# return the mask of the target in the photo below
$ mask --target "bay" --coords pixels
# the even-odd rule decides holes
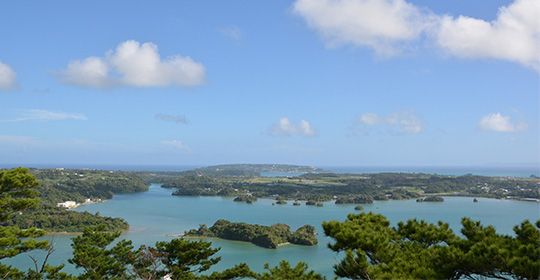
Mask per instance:
[[[347,214],[356,212],[353,205],[336,205],[330,202],[325,202],[324,207],[302,206],[293,206],[291,201],[286,205],[272,205],[273,201],[269,199],[260,199],[254,204],[232,202],[232,198],[216,197],[187,197],[171,196],[171,190],[162,188],[156,184],[152,184],[148,192],[132,194],[115,195],[113,199],[100,203],[79,207],[75,211],[99,212],[101,215],[124,218],[130,225],[130,230],[121,236],[132,241],[136,247],[143,244],[152,245],[157,241],[169,240],[189,229],[196,228],[201,224],[212,225],[217,219],[227,219],[233,221],[269,225],[277,223],[285,223],[295,229],[305,224],[317,226],[319,244],[315,246],[286,245],[275,250],[262,248],[248,243],[215,239],[211,239],[215,247],[221,247],[220,255],[223,259],[214,269],[223,269],[245,261],[255,270],[261,271],[265,263],[275,265],[281,260],[287,260],[293,263],[300,261],[308,262],[310,268],[327,276],[333,276],[332,265],[339,262],[340,256],[326,248],[331,239],[324,236],[321,225],[322,221],[335,220],[344,220]],[[444,203],[418,203],[414,200],[386,201],[378,201],[369,205],[364,205],[364,210],[384,214],[394,225],[400,221],[415,218],[433,222],[441,220],[449,223],[454,231],[459,232],[461,218],[466,216],[494,226],[500,233],[513,234],[512,227],[526,219],[534,221],[540,219],[540,203],[531,202],[478,198],[479,202],[474,204],[471,197],[445,197]],[[46,236],[54,245],[56,250],[51,260],[52,264],[67,263],[65,271],[76,272],[75,268],[66,262],[71,256],[71,236],[61,235]],[[6,262],[21,268],[29,268],[32,264],[28,256],[23,254]],[[38,257],[44,256],[39,252],[28,253]]]

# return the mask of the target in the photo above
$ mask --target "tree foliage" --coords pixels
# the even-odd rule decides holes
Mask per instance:
[[[294,244],[312,246],[318,244],[315,228],[310,225],[305,225],[299,228],[295,231],[291,231],[290,227],[285,224],[276,224],[269,226],[254,224],[230,222],[229,220],[219,219],[209,229],[206,225],[202,225],[197,229],[193,229],[186,232],[186,235],[191,236],[216,237],[224,239],[250,242],[258,246],[266,248],[275,249],[280,245],[288,242]]]
[[[113,246],[110,246],[113,241],[120,236],[120,232],[105,232],[103,228],[86,228],[82,235],[78,236],[73,239],[73,258],[68,261],[73,264],[78,268],[82,268],[83,272],[79,278],[82,279],[128,279],[128,266],[131,260],[131,254],[133,247],[130,241],[123,240],[117,243]]]
[[[16,225],[23,229],[26,228],[37,227],[49,233],[54,232],[81,232],[87,227],[95,227],[100,226],[105,227],[105,231],[122,231],[126,230],[130,227],[127,222],[121,218],[116,218],[98,215],[99,213],[92,214],[88,212],[84,212],[70,211],[63,208],[42,205],[37,208],[23,211],[21,215],[14,215],[10,220],[5,223],[8,225]]]
[[[540,221],[533,223],[525,221],[514,227],[514,236],[498,234],[493,226],[485,226],[468,218],[463,218],[461,234],[454,233],[447,223],[439,222],[434,224],[414,219],[392,226],[387,218],[382,215],[371,213],[350,214],[344,222],[334,221],[326,222],[322,225],[326,235],[334,239],[329,249],[343,253],[344,258],[333,268],[337,276],[355,279],[474,279],[480,276],[498,279],[540,279]],[[117,240],[121,233],[104,226],[86,228],[82,235],[73,238],[73,257],[68,261],[81,270],[80,275],[70,275],[61,271],[63,266],[51,266],[46,263],[55,250],[47,242],[34,239],[43,235],[44,231],[33,227],[22,229],[7,222],[14,216],[38,205],[38,180],[25,168],[0,171],[0,260],[36,249],[47,250],[46,258],[40,262],[32,257],[35,267],[25,272],[0,263],[0,279],[61,280],[90,279],[139,279],[154,280],[166,278],[177,279],[253,279],[261,280],[282,279],[318,280],[324,277],[310,270],[305,263],[298,263],[295,267],[284,261],[273,267],[266,265],[263,273],[253,272],[245,263],[220,271],[214,271],[213,267],[222,259],[216,255],[220,248],[213,248],[210,242],[181,239],[159,242],[152,246],[142,246],[136,249],[129,240]],[[214,234],[218,236],[242,232],[242,236],[258,238],[257,232],[264,228],[266,238],[275,243],[284,240],[294,240],[300,244],[314,236],[315,232],[313,226],[305,226],[292,233],[287,225],[278,224],[268,228],[225,221],[213,229],[204,227],[198,231]]]
[[[370,213],[362,213],[357,215],[350,214],[344,222],[331,221],[323,224],[325,233],[334,239],[335,243],[328,245],[333,251],[346,253],[344,259],[334,267],[336,275],[353,279],[460,279],[464,277],[470,278],[480,276],[502,279],[538,279],[540,275],[540,222],[534,225],[526,221],[515,227],[516,237],[498,234],[492,226],[483,227],[480,223],[463,217],[461,236],[456,235],[446,223],[431,224],[413,219],[406,222],[401,222],[395,227],[391,227],[389,221],[382,215]]]
[[[220,249],[211,247],[211,242],[199,241],[193,241],[185,239],[174,239],[170,241],[156,242],[155,247],[143,246],[134,251],[131,241],[122,240],[113,245],[114,240],[118,237],[120,233],[110,233],[101,231],[97,229],[88,229],[80,236],[74,239],[73,245],[74,251],[74,257],[69,261],[84,271],[77,279],[89,279],[93,280],[104,279],[144,279],[148,280],[168,278],[173,279],[236,279],[256,276],[246,264],[240,264],[228,269],[211,273],[206,273],[213,266],[222,259],[214,256]]]
[[[9,170],[4,170],[0,171],[0,221],[4,222],[10,217],[16,213],[16,212],[35,207],[38,205],[39,201],[37,188],[39,184],[36,178],[30,174],[28,169],[22,168],[16,168]]]
[[[319,274],[309,270],[307,264],[302,262],[298,263],[294,268],[286,261],[281,261],[277,266],[272,268],[267,264],[265,267],[266,271],[256,276],[256,280],[287,280],[291,279],[302,280],[321,280],[325,278]]]
[[[45,241],[39,241],[33,238],[42,236],[45,232],[37,228],[21,229],[16,226],[6,226],[4,223],[19,211],[37,206],[39,202],[37,188],[39,184],[35,177],[30,174],[27,168],[17,168],[9,170],[4,170],[0,171],[0,222],[3,226],[0,227],[0,260],[11,257],[36,249],[45,249],[50,245]],[[24,273],[14,268],[0,263],[0,279],[15,278],[22,278]]]

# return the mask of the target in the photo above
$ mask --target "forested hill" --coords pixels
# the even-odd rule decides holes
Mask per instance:
[[[185,175],[171,176],[162,179],[163,187],[177,189],[172,195],[202,195],[235,196],[250,195],[256,197],[279,197],[283,199],[298,200],[326,201],[336,199],[352,200],[360,195],[369,197],[373,200],[402,199],[416,198],[431,195],[449,195],[536,200],[540,198],[540,179],[534,178],[495,177],[469,175],[461,176],[453,176],[413,173],[344,174],[326,173],[308,173],[294,177],[268,177],[216,176],[194,175],[187,173]]]
[[[57,203],[69,200],[79,202],[83,202],[86,198],[95,199],[110,199],[114,194],[140,192],[148,190],[148,184],[138,175],[131,172],[113,171],[57,168],[55,169],[31,169],[31,173],[39,180],[41,185],[39,189],[42,203],[51,206],[56,206]]]
[[[291,165],[283,164],[226,164],[224,165],[217,165],[199,168],[182,172],[181,175],[185,175],[194,174],[206,176],[259,176],[265,172],[301,173],[314,173],[321,172],[324,170],[310,166]]]
[[[39,185],[36,189],[40,198],[40,203],[34,208],[21,211],[20,215],[15,215],[3,224],[8,225],[16,225],[22,228],[36,227],[49,232],[82,232],[87,226],[98,226],[108,231],[120,231],[127,230],[129,226],[123,219],[100,216],[99,214],[92,214],[85,212],[72,211],[57,207],[57,203],[68,201],[74,201],[78,203],[84,202],[88,199],[92,200],[109,199],[115,194],[124,193],[140,192],[148,190],[148,185],[135,173],[111,171],[73,169],[58,169],[31,169],[30,172],[39,180]]]

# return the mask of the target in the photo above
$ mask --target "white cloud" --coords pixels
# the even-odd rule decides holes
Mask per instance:
[[[109,67],[106,62],[102,59],[97,57],[89,57],[82,60],[76,60],[69,63],[66,70],[62,74],[62,78],[66,83],[90,87],[104,87],[112,85],[112,81],[109,77]]]
[[[155,117],[160,120],[169,122],[173,122],[177,124],[188,124],[188,121],[186,117],[182,115],[161,114],[160,114],[156,114]]]
[[[308,136],[314,136],[316,133],[314,129],[309,122],[305,120],[301,120],[299,125],[298,127],[298,131],[301,135]]]
[[[443,49],[456,56],[475,58],[495,58],[519,63],[533,68],[540,72],[540,0],[517,0],[508,6],[500,8],[497,18],[491,22],[465,16],[460,16],[456,18],[446,16],[442,18],[437,35],[437,42]]]
[[[356,46],[368,46],[380,54],[392,54],[396,52],[399,44],[415,39],[425,30],[430,23],[430,16],[411,4],[403,0],[297,0],[293,6],[294,12],[304,18],[310,27],[319,32],[330,46],[349,44]]]
[[[57,112],[39,109],[31,109],[22,111],[19,117],[12,119],[0,120],[0,122],[10,122],[31,121],[53,121],[76,120],[87,120],[87,117],[83,114],[77,113]]]
[[[316,135],[316,131],[308,121],[302,120],[297,124],[292,123],[287,117],[282,117],[272,126],[270,131],[272,135],[281,136],[291,136],[298,135],[302,136],[311,137]]]
[[[378,115],[374,113],[365,113],[361,115],[359,119],[359,122],[366,125],[375,125],[380,123],[384,121]]]
[[[8,65],[0,61],[0,90],[8,90],[13,89],[16,85],[16,74],[12,68]]]
[[[488,58],[505,60],[521,64],[540,72],[540,0],[516,0],[506,7],[501,7],[496,19],[491,22],[462,15],[455,17],[434,14],[426,9],[422,9],[404,0],[296,0],[293,5],[294,12],[304,18],[308,25],[320,33],[327,43],[331,46],[347,44],[372,48],[378,54],[394,54],[419,38],[424,37],[435,42],[436,46],[457,57],[472,58]]]
[[[205,69],[203,65],[186,56],[176,55],[162,60],[158,51],[158,47],[154,44],[149,42],[142,44],[136,41],[130,40],[119,44],[114,51],[109,51],[104,58],[95,57],[91,57],[81,60],[77,60],[70,62],[67,68],[59,74],[64,82],[76,85],[90,87],[104,87],[118,85],[141,87],[172,86],[194,86],[202,84],[205,78]]]
[[[296,128],[290,121],[287,117],[283,117],[273,126],[272,130],[273,134],[278,135],[284,135],[289,136],[295,133],[296,132]]]
[[[488,131],[503,132],[516,132],[524,130],[527,128],[527,123],[522,123],[512,122],[511,117],[503,115],[499,113],[493,113],[482,117],[479,123],[479,127],[484,130]]]
[[[374,113],[365,113],[361,115],[358,119],[358,123],[364,126],[377,126],[381,125],[391,127],[391,128],[400,132],[411,134],[417,134],[423,131],[423,124],[421,120],[414,114],[410,112],[397,112],[391,114],[387,116],[380,116]]]
[[[161,141],[161,144],[168,147],[178,150],[186,152],[190,152],[191,150],[186,144],[179,140],[178,140],[172,139],[174,140],[165,140]]]

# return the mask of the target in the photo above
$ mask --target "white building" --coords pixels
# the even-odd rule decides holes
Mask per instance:
[[[74,208],[78,206],[78,203],[74,201],[64,201],[66,202],[58,203],[57,202],[57,207],[60,207],[69,209]]]

